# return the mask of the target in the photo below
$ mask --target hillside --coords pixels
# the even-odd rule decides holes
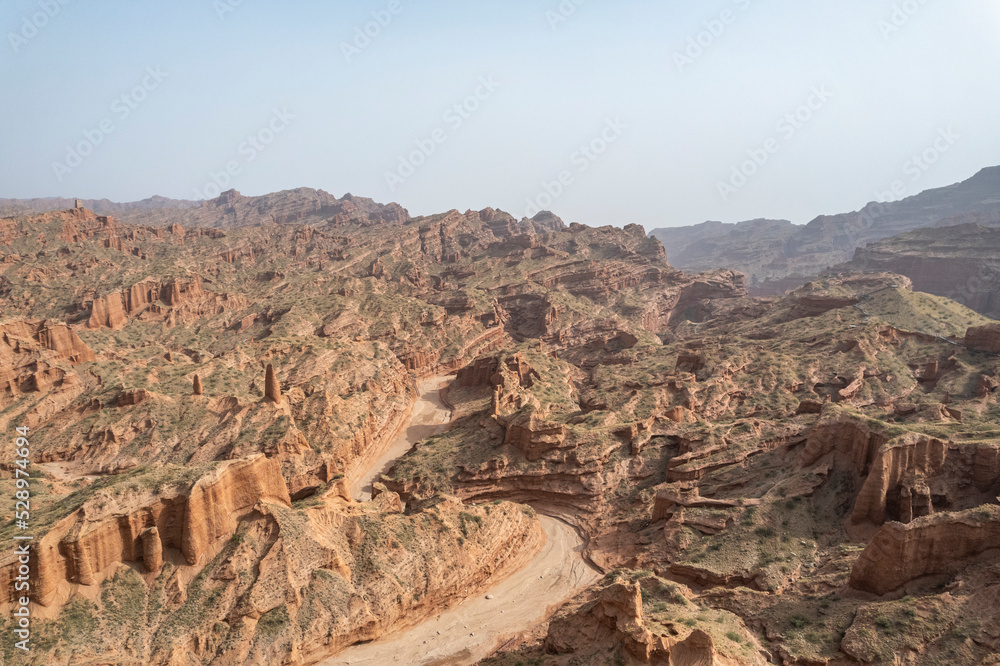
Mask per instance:
[[[893,272],[905,275],[911,279],[916,289],[958,301],[978,312],[1000,320],[1000,229],[971,223],[952,226],[916,230],[876,242],[857,250],[852,261],[833,267],[831,272]]]

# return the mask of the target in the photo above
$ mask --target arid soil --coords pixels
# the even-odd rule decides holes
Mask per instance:
[[[548,612],[594,581],[599,575],[579,556],[585,545],[572,527],[555,518],[540,516],[546,542],[533,559],[517,571],[506,570],[489,581],[485,590],[463,589],[463,601],[414,627],[395,632],[373,642],[353,646],[320,663],[324,666],[347,664],[374,666],[387,663],[420,664],[471,664],[488,655],[508,636],[519,634],[536,626],[547,617]],[[371,485],[418,441],[446,429],[452,412],[440,398],[440,392],[454,377],[430,377],[419,382],[417,399],[409,421],[391,446],[353,486],[352,491],[362,501],[369,501]]]

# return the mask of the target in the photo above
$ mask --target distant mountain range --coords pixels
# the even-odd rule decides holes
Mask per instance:
[[[82,199],[83,206],[102,215],[109,215],[119,217],[132,212],[165,209],[186,209],[201,206],[201,201],[177,200],[159,196],[154,196],[137,202],[121,203],[113,202],[107,199]],[[20,214],[32,214],[69,209],[75,206],[76,199],[56,197],[17,199],[0,198],[0,217],[7,217]]]
[[[83,206],[101,215],[110,215],[126,223],[151,225],[176,224],[227,229],[274,224],[300,223],[305,224],[332,223],[351,221],[381,222],[399,224],[410,219],[408,212],[396,203],[380,204],[371,199],[346,194],[340,199],[322,190],[300,188],[254,197],[245,197],[235,190],[224,192],[215,199],[204,201],[176,200],[157,196],[137,202],[118,203],[105,200],[82,200]],[[74,207],[76,199],[54,198],[35,199],[0,199],[0,216],[41,213]]]
[[[349,225],[353,227],[381,227],[395,229],[414,219],[405,208],[396,203],[381,204],[369,198],[355,196],[349,193],[340,198],[322,190],[307,188],[299,188],[258,196],[244,196],[236,190],[228,190],[213,200],[200,201],[176,200],[157,196],[138,202],[118,203],[107,200],[80,199],[83,207],[103,216],[110,216],[122,223],[149,226],[175,225],[219,229],[237,229],[275,225],[307,225],[328,231],[335,231]],[[518,220],[503,211],[487,208],[477,213],[493,232],[512,234],[528,232],[539,233],[564,230],[566,226],[562,220],[550,212],[542,211],[530,219]],[[40,198],[36,199],[0,199],[0,218],[32,215],[73,208],[78,200],[62,198]],[[445,215],[460,215],[456,210]]]
[[[896,202],[870,203],[859,211],[819,217],[805,225],[796,225],[786,220],[759,219],[736,223],[706,222],[698,225],[654,230],[650,233],[664,244],[670,263],[686,272],[697,272],[724,267],[746,273],[752,293],[759,296],[776,295],[798,286],[832,266],[851,261],[856,249],[889,237],[923,228],[944,227],[973,223],[986,227],[1000,227],[1000,167],[989,167],[969,179],[951,186],[929,190]]]

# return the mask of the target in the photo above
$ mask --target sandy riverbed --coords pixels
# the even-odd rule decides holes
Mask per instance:
[[[421,666],[462,666],[475,663],[487,656],[507,638],[529,629],[546,618],[551,609],[597,579],[599,575],[580,556],[584,544],[573,528],[555,518],[539,516],[546,535],[546,543],[536,557],[524,568],[514,573],[490,589],[443,612],[434,618],[403,632],[389,635],[371,643],[351,647],[335,656],[321,662],[321,666],[383,666],[389,664]]]
[[[440,389],[453,378],[445,376],[423,379],[418,385],[418,397],[414,405],[410,421],[380,458],[351,485],[351,496],[360,501],[370,500],[372,483],[382,474],[388,471],[398,458],[406,454],[415,443],[445,430],[451,418],[451,412],[440,398]]]

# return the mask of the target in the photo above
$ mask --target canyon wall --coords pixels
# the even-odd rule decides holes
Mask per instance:
[[[89,586],[100,583],[111,565],[118,562],[136,562],[149,554],[154,556],[154,562],[144,561],[147,571],[157,571],[162,561],[161,553],[167,548],[179,550],[188,564],[197,564],[216,539],[233,534],[241,518],[253,511],[258,502],[276,502],[290,507],[290,499],[277,462],[259,455],[247,460],[222,463],[188,488],[176,487],[162,494],[148,491],[115,498],[98,494],[69,515],[56,522],[32,549],[33,598],[42,605],[51,605],[61,584],[65,582]],[[0,564],[0,580],[13,581],[18,562],[9,560]],[[13,600],[14,587],[5,585],[4,603]]]
[[[924,517],[905,525],[894,522],[883,525],[852,568],[850,579],[850,587],[882,595],[898,588],[910,581],[925,575],[953,573],[968,558],[992,549],[1000,549],[1000,506],[983,506],[958,513]]]

